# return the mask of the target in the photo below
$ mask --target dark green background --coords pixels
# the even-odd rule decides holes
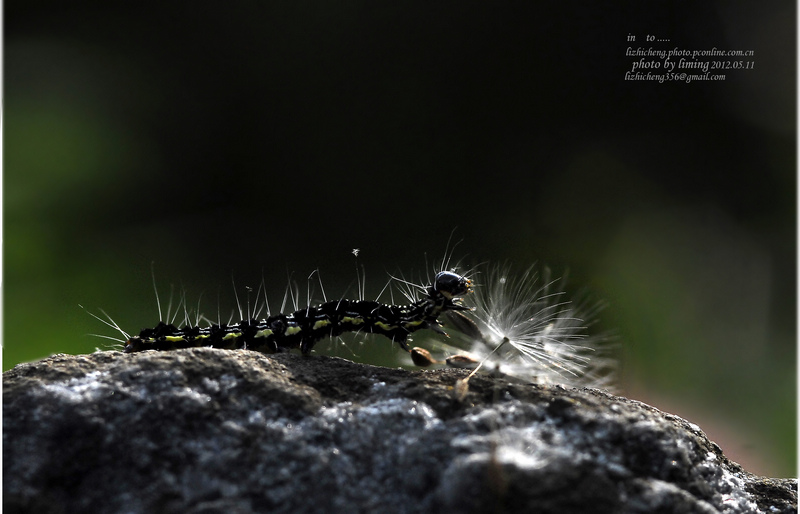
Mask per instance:
[[[5,1],[4,234],[4,369],[57,352],[86,353],[109,342],[86,334],[116,335],[80,309],[105,310],[131,333],[158,321],[151,281],[151,262],[164,299],[171,283],[193,303],[203,293],[205,313],[214,318],[220,304],[225,318],[234,304],[230,284],[258,286],[262,273],[274,303],[279,303],[289,272],[305,288],[305,276],[319,267],[329,296],[355,290],[353,248],[360,248],[370,294],[377,294],[389,271],[422,272],[427,259],[440,258],[453,228],[464,262],[509,260],[522,267],[536,260],[570,272],[570,283],[608,301],[601,328],[616,331],[622,359],[622,392],[697,422],[724,450],[751,470],[776,476],[795,476],[795,258],[795,15],[793,2],[534,2],[524,9],[500,2],[257,2],[70,3]],[[755,49],[755,70],[729,72],[725,82],[681,83],[625,82],[628,47]],[[378,341],[354,350],[365,360],[393,365],[398,351]],[[670,42],[646,43],[648,33]]]

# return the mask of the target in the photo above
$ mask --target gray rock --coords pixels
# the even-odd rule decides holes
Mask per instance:
[[[682,513],[797,512],[797,480],[755,477],[727,459],[696,425],[641,403],[595,390],[518,384],[485,376],[473,377],[465,400],[456,400],[452,385],[467,373],[463,370],[407,371],[362,365],[336,358],[194,348],[180,351],[131,354],[104,352],[80,356],[58,355],[14,368],[3,375],[3,502],[7,512],[179,513],[252,512],[401,512]]]

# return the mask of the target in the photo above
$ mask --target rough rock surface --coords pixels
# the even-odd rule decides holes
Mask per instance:
[[[755,477],[728,460],[696,425],[638,402],[593,390],[517,384],[484,376],[473,377],[465,400],[454,399],[453,384],[467,373],[460,370],[408,371],[362,365],[335,358],[283,354],[268,356],[243,350],[188,349],[170,352],[131,354],[104,352],[81,356],[60,355],[16,367],[3,375],[3,503],[8,512],[163,512],[167,513],[264,512],[445,512],[636,513],[797,512],[796,480]]]

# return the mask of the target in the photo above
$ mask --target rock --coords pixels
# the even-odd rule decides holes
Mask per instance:
[[[195,348],[175,351],[132,354],[106,352],[77,356],[60,355],[18,366],[3,374],[3,503],[8,512],[66,513],[73,512],[113,513],[388,512],[690,513],[797,512],[796,480],[755,477],[727,459],[696,425],[638,402],[596,390],[520,384],[481,375],[472,378],[465,399],[456,400],[452,386],[467,370],[408,371],[361,365],[337,358]]]

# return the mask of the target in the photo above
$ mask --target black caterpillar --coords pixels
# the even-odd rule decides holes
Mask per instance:
[[[162,320],[156,327],[145,329],[125,342],[124,353],[131,353],[146,350],[169,350],[192,347],[210,347],[224,349],[249,349],[269,353],[297,348],[307,355],[317,342],[326,337],[335,337],[346,332],[363,332],[383,335],[398,343],[405,351],[410,351],[406,343],[408,336],[418,330],[429,329],[443,333],[438,317],[448,312],[470,310],[462,302],[461,296],[472,292],[472,280],[450,271],[437,273],[432,284],[426,288],[424,297],[408,305],[393,305],[370,301],[340,299],[301,309],[289,314],[280,313],[261,320],[248,319],[232,324],[214,324],[208,327],[186,326],[179,328]]]

